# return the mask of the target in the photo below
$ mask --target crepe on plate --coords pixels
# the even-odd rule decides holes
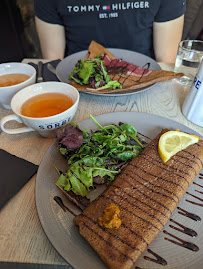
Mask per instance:
[[[103,93],[107,94],[128,92],[131,91],[135,91],[139,89],[144,87],[149,86],[155,83],[181,77],[185,74],[181,73],[176,73],[171,71],[159,70],[150,70],[150,64],[146,62],[146,64],[143,68],[136,65],[127,62],[114,56],[113,54],[101,45],[94,41],[92,41],[88,49],[88,52],[86,56],[86,59],[94,58],[100,54],[104,57],[104,64],[110,69],[108,70],[113,70],[112,75],[110,72],[110,76],[112,80],[116,80],[120,82],[122,86],[122,89],[105,89],[97,91],[91,89],[86,85],[83,86],[78,84],[74,81],[70,83],[80,91]]]
[[[132,268],[139,257],[165,225],[176,207],[179,201],[195,177],[203,167],[203,141],[201,138],[198,143],[189,146],[184,150],[180,151],[164,164],[158,153],[158,142],[161,135],[168,130],[163,130],[143,151],[140,155],[136,157],[125,167],[121,173],[111,185],[79,215],[74,218],[75,224],[79,226],[80,233],[94,249],[109,268],[114,269],[128,269]],[[120,210],[121,226],[117,229],[108,229],[98,224],[98,218],[101,217],[106,207],[113,202]]]

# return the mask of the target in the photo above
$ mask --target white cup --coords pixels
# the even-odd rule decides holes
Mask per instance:
[[[76,88],[68,84],[60,82],[41,82],[43,83],[38,83],[27,87],[21,90],[15,94],[11,101],[11,108],[15,114],[9,115],[1,119],[0,124],[2,131],[3,131],[9,134],[15,134],[33,131],[37,131],[41,136],[46,137],[55,137],[56,135],[55,130],[68,123],[73,117],[76,112],[78,106],[79,100],[79,93]],[[68,109],[61,113],[52,116],[39,118],[29,117],[25,116],[21,114],[21,108],[23,104],[30,98],[40,94],[44,94],[45,93],[61,93],[69,96],[73,101],[73,105]],[[23,123],[27,126],[13,129],[6,128],[5,124],[10,121],[16,121],[20,123]]]
[[[10,62],[12,63],[6,63],[0,64],[0,76],[4,75],[17,73],[20,74],[24,74],[30,76],[28,79],[21,83],[10,86],[2,87],[0,87],[0,102],[3,106],[3,107],[7,109],[11,109],[10,103],[13,96],[20,90],[36,82],[36,71],[34,67],[28,64],[15,62]]]

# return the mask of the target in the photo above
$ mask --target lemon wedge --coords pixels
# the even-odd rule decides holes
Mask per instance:
[[[199,141],[199,137],[195,135],[191,135],[177,130],[178,131],[169,131],[165,133],[160,137],[158,145],[158,152],[161,158],[164,162],[166,162],[174,155],[178,152],[186,148],[190,145],[197,143]]]

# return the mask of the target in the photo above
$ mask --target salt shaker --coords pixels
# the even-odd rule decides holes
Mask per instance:
[[[185,117],[190,121],[202,127],[203,127],[203,59],[202,59],[192,85],[190,90],[187,95],[182,108],[182,112]]]

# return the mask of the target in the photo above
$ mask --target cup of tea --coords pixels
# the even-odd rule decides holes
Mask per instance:
[[[79,100],[79,93],[76,88],[68,84],[60,82],[50,82],[44,82],[31,85],[21,90],[15,94],[11,101],[11,108],[14,114],[6,116],[0,120],[1,130],[9,134],[15,134],[33,131],[37,131],[41,136],[46,137],[56,137],[56,129],[57,129],[71,121],[76,112],[78,106]],[[16,121],[20,123],[23,123],[27,126],[11,129],[5,127],[5,124],[10,121]]]
[[[14,62],[10,62],[12,63],[4,63],[0,64],[0,102],[3,106],[3,107],[7,109],[11,109],[10,103],[13,96],[20,90],[36,82],[36,71],[34,67],[28,64],[24,63]]]

